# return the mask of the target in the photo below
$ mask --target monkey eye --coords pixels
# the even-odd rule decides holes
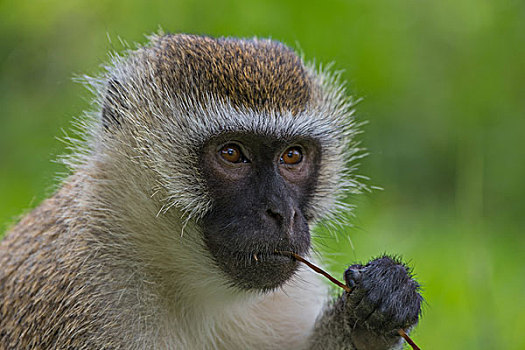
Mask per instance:
[[[244,156],[239,146],[235,144],[228,144],[224,146],[219,150],[219,155],[225,160],[231,163],[244,163],[248,162],[247,158]]]
[[[294,147],[290,147],[284,151],[280,158],[280,162],[283,164],[291,165],[295,165],[301,162],[303,158],[303,156],[301,148],[296,146],[292,146]]]

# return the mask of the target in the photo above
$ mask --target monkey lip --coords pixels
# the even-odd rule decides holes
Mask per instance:
[[[282,263],[286,264],[291,262],[294,259],[284,254],[281,254],[277,252],[270,253],[264,252],[265,253],[260,252],[258,253],[251,253],[251,262],[256,264],[259,263],[269,262],[278,263]]]

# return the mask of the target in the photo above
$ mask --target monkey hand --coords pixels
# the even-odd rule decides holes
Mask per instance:
[[[347,285],[352,288],[352,292],[345,292],[342,298],[348,319],[349,325],[352,329],[351,337],[355,349],[389,349],[402,341],[398,333],[399,329],[407,330],[416,324],[420,315],[422,298],[419,292],[419,285],[412,277],[409,269],[400,260],[386,256],[370,261],[367,265],[352,265],[345,272],[344,277]]]

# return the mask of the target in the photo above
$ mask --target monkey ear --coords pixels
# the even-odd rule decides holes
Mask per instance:
[[[121,83],[115,79],[110,79],[107,84],[102,110],[102,114],[101,118],[102,124],[105,130],[111,130],[120,127],[123,119],[123,112],[129,108],[126,103],[125,90]]]

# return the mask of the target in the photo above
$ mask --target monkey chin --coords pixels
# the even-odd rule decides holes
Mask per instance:
[[[230,254],[224,252],[219,256],[215,256],[216,261],[231,282],[232,287],[239,288],[243,290],[249,290],[265,292],[271,291],[281,286],[293,276],[297,270],[298,266],[298,262],[286,256],[279,255],[274,253],[260,252],[250,253],[242,252],[238,252]]]
[[[236,285],[244,289],[267,291],[273,290],[279,287],[291,278],[295,273],[298,267],[298,262],[284,256],[280,256],[273,253],[254,253],[250,259],[246,261],[242,265],[238,265],[235,275],[235,279]]]

